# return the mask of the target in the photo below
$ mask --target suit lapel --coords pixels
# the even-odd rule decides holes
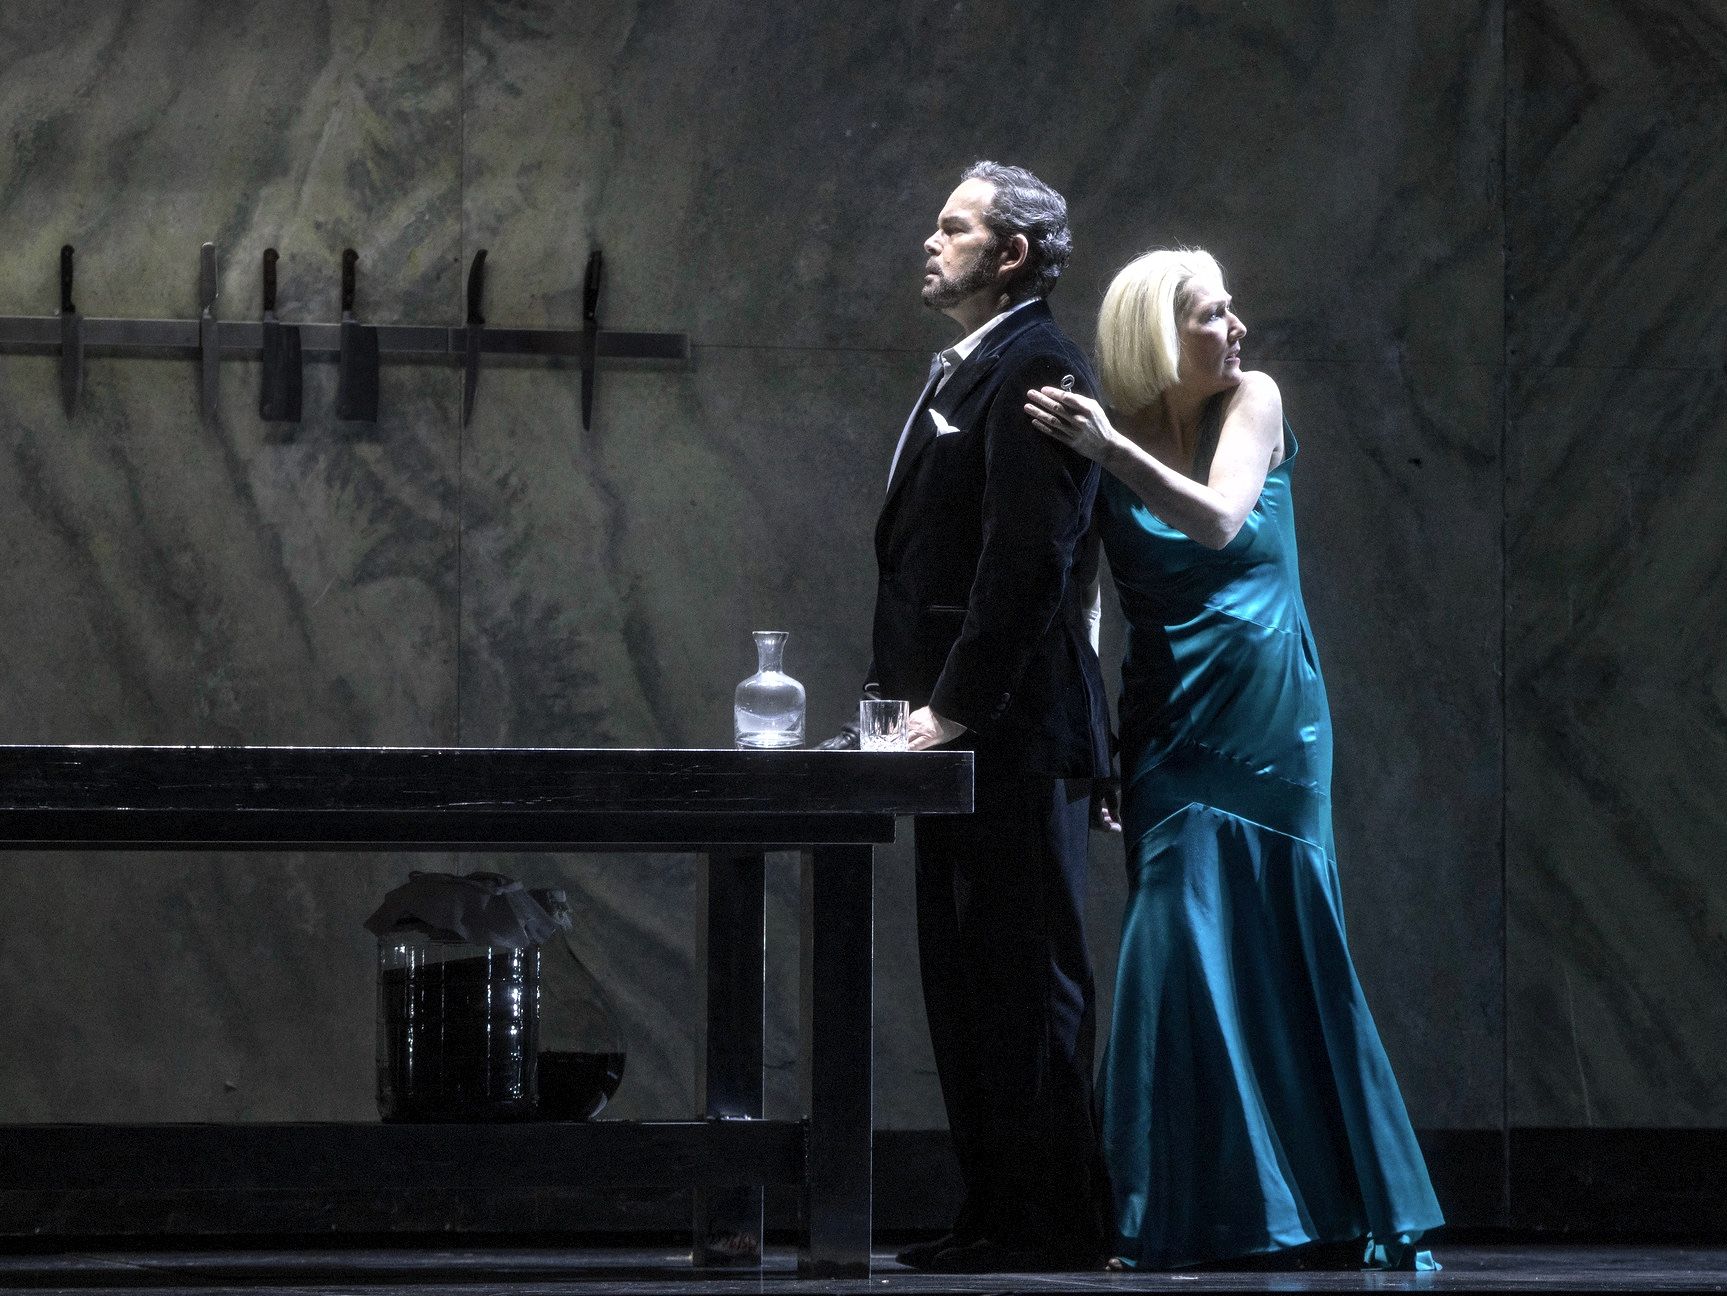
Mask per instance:
[[[886,496],[890,502],[909,475],[912,465],[936,440],[936,425],[930,414],[935,410],[946,419],[958,407],[958,400],[948,396],[963,379],[965,385],[960,397],[970,392],[993,365],[993,360],[982,366],[974,366],[975,353],[956,369],[945,387],[920,411],[909,435]]]
[[[936,407],[933,398],[930,403],[918,411],[897,464],[884,501],[884,511],[887,503],[891,501],[909,475],[911,465],[935,439],[934,426],[928,411]]]
[[[1039,299],[1016,311],[989,333],[982,342],[956,369],[925,409],[919,412],[884,500],[883,515],[887,512],[917,459],[936,439],[935,426],[928,410],[935,410],[951,421],[952,416],[993,370],[1002,354],[1028,329],[1051,318],[1047,305]]]

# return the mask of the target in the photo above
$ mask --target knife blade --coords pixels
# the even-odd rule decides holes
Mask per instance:
[[[337,418],[350,421],[376,422],[378,407],[378,346],[375,328],[359,325],[355,313],[356,272],[358,253],[349,247],[343,252],[341,297],[342,315],[340,337],[337,406]]]
[[[282,325],[275,317],[278,251],[268,247],[263,254],[263,314],[262,333],[263,381],[260,399],[260,417],[267,422],[297,422],[301,419],[302,389],[301,339],[298,327]]]
[[[582,425],[585,431],[590,428],[596,380],[598,325],[597,318],[603,270],[601,249],[595,248],[590,253],[584,278],[584,297],[581,396]]]
[[[82,325],[73,301],[74,263],[74,248],[69,244],[62,247],[60,257],[60,308],[61,342],[59,377],[63,409],[68,418],[74,414],[81,391],[83,368]]]
[[[207,241],[202,245],[200,258],[199,317],[199,339],[201,415],[207,421],[215,419],[219,411],[220,326],[215,314],[215,303],[218,291],[216,247]]]
[[[471,418],[476,396],[484,318],[481,310],[486,249],[479,249],[473,259],[467,283],[467,318],[462,415],[462,425],[467,426]]]

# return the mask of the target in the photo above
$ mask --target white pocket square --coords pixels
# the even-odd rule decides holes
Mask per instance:
[[[935,426],[937,436],[945,435],[961,431],[958,427],[948,422],[938,410],[930,408],[928,412]]]

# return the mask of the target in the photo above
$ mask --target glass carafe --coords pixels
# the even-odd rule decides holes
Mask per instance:
[[[783,652],[789,633],[782,631],[753,631],[758,658],[758,671],[738,684],[734,699],[735,745],[740,748],[784,748],[802,746],[805,732],[805,690],[799,682],[782,672]]]
[[[569,935],[572,922],[567,893],[562,889],[546,888],[530,893],[564,930],[548,938],[540,948],[540,1025],[537,1066],[540,1117],[552,1120],[586,1120],[598,1115],[613,1095],[622,1079],[626,1058],[626,1043],[601,985],[576,952]]]

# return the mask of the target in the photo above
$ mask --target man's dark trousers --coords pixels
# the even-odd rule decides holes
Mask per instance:
[[[1103,1246],[1101,1213],[1106,1192],[1092,1118],[1092,1074],[1095,1027],[1094,987],[1083,932],[1091,782],[1000,771],[980,752],[974,815],[922,817],[915,823],[918,942],[925,1004],[950,1128],[969,1196],[955,1231],[985,1235],[1005,1245],[1094,1260]]]

